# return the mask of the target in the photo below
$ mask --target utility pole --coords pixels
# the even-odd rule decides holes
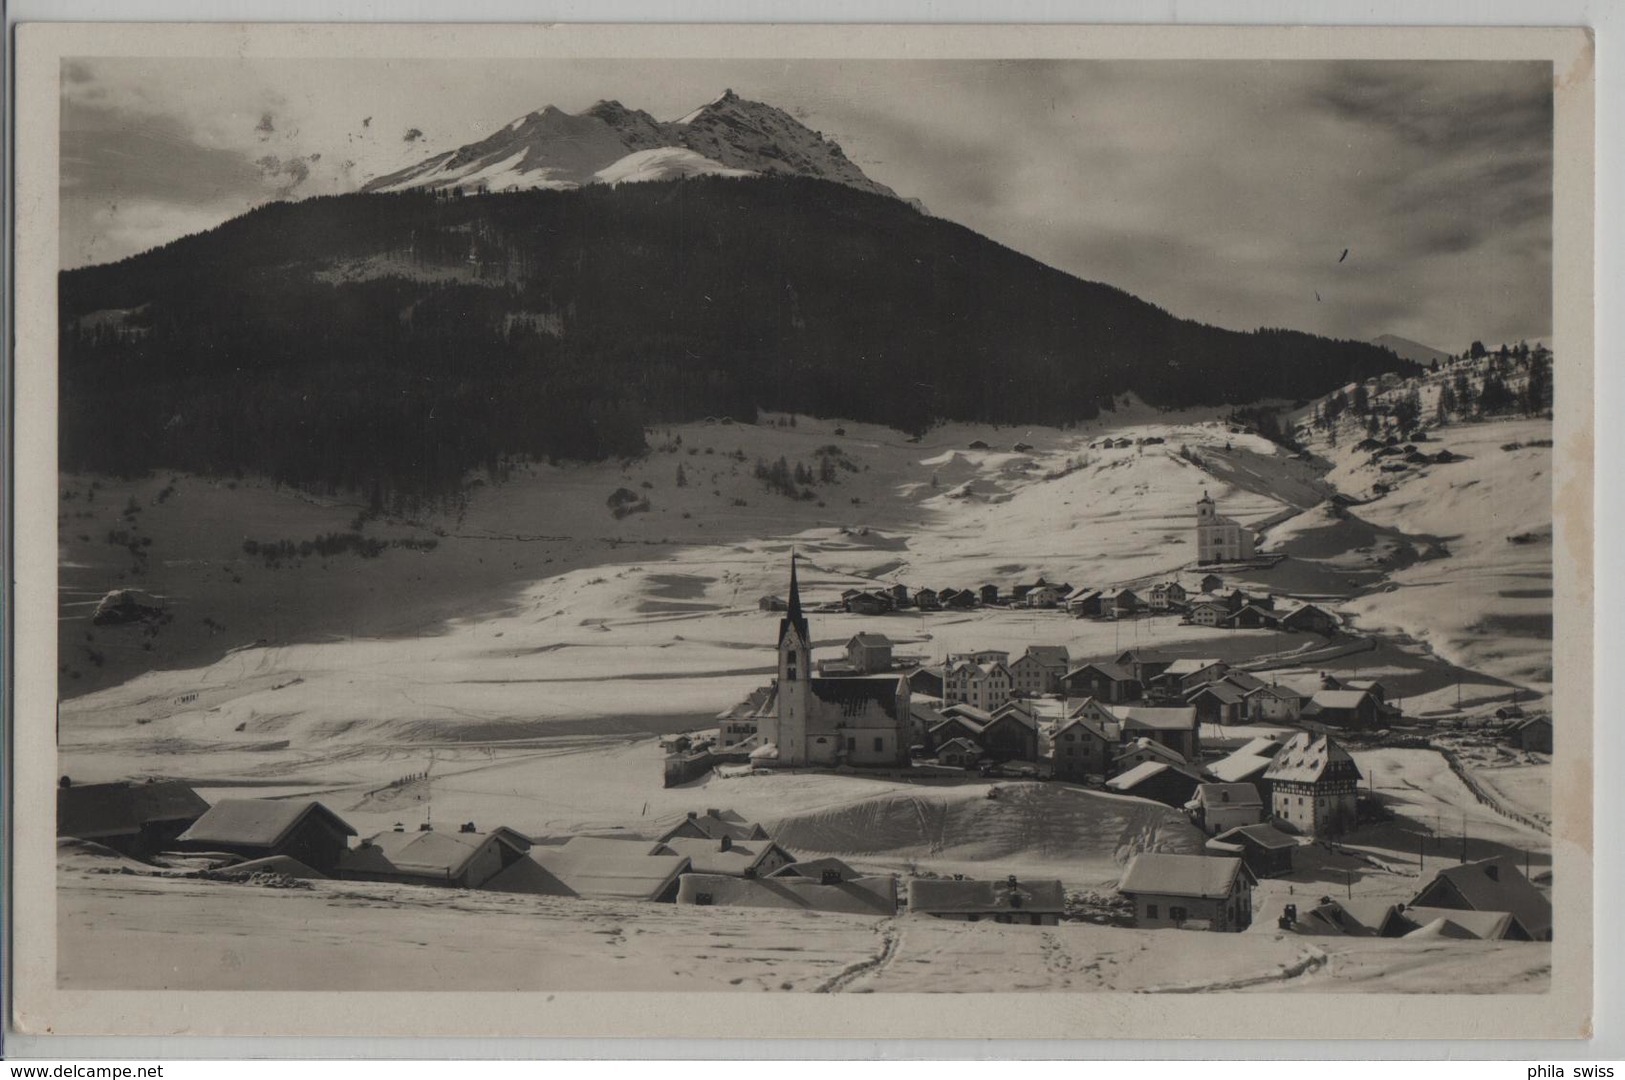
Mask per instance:
[[[1419,877],[1425,876],[1425,836],[1419,833],[1418,838],[1419,872]]]

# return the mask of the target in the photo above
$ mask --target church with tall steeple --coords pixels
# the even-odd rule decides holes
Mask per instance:
[[[1247,560],[1254,557],[1254,544],[1252,531],[1232,519],[1216,514],[1216,503],[1205,490],[1197,505],[1197,563],[1204,564]]]
[[[909,685],[906,678],[894,674],[848,677],[814,677],[811,655],[812,641],[809,623],[802,609],[796,557],[792,552],[787,611],[779,623],[777,646],[777,675],[772,694],[759,711],[757,747],[751,756],[754,763],[783,767],[852,765],[857,766],[902,766],[908,764]]]

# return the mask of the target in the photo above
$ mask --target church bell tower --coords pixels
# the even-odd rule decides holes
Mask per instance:
[[[796,556],[792,553],[788,609],[780,623],[778,642],[777,743],[781,765],[801,765],[807,763],[806,735],[810,705],[811,645],[809,625],[802,611],[797,575]]]

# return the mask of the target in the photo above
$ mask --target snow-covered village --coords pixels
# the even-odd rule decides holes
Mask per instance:
[[[1228,292],[1218,308],[1106,262],[1063,262],[1047,233],[998,224],[900,148],[890,166],[876,125],[743,66],[699,108],[606,101],[506,115],[492,102],[439,129],[380,99],[335,135],[356,168],[318,189],[337,151],[307,161],[301,189],[146,250],[90,246],[64,271],[57,670],[57,985],[65,990],[939,992],[1254,991],[1524,994],[1550,989],[1555,926],[1552,761],[1576,720],[1553,709],[1553,382],[1565,360],[1543,296],[1521,309],[1500,279],[1479,304],[1389,276],[1417,222],[1393,221],[1394,241],[1322,243],[1313,268]],[[1266,102],[1193,83],[1177,101],[1238,113],[1306,101],[1304,127],[1372,124],[1363,98],[1326,106],[1341,73]],[[1447,128],[1494,96],[1459,71],[1389,88]],[[1246,278],[1196,260],[1155,280]],[[293,125],[267,110],[255,138],[272,147]],[[99,107],[65,77],[66,119]],[[133,75],[86,62],[85,84]],[[1470,272],[1512,274],[1510,260],[1485,257]],[[1549,86],[1530,105],[1550,133]]]

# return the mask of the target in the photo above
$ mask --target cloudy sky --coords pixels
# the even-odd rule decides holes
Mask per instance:
[[[1471,342],[1550,338],[1552,76],[1547,64],[1468,62],[958,62],[268,61],[95,59],[65,60],[62,73],[62,264],[69,267],[117,259],[228,219],[266,200],[350,191],[367,179],[485,136],[504,123],[550,103],[573,113],[609,97],[669,121],[728,89],[787,110],[835,139],[869,175],[947,217],[1070,273],[1119,286],[1185,317],[1239,329],[1278,325],[1362,340],[1388,332],[1454,351]]]

